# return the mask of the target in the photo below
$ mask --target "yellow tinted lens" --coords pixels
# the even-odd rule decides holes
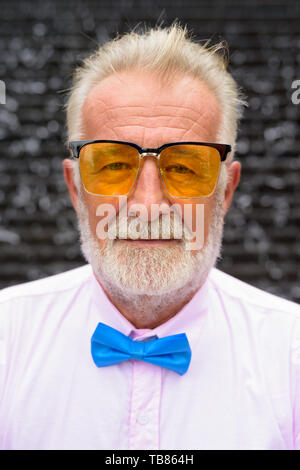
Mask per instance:
[[[220,155],[217,149],[208,146],[192,145],[176,145],[167,148],[162,151],[160,157],[160,170],[167,190],[172,196],[179,197],[200,197],[209,196],[213,191],[216,185],[218,177],[221,162]]]
[[[80,152],[80,169],[83,185],[88,192],[99,195],[110,196],[126,195],[130,190],[135,180],[139,167],[139,154],[137,149],[126,144],[110,143],[92,143],[84,146]]]

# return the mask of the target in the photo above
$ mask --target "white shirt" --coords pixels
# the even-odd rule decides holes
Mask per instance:
[[[264,292],[240,281],[216,269],[212,270],[205,284],[177,315],[153,330],[138,330],[122,316],[109,300],[95,278],[90,264],[79,268],[40,280],[7,288],[0,292],[0,449],[245,449],[300,449],[300,307],[296,304]],[[91,358],[90,341],[98,322],[103,322],[127,335],[143,338],[155,335],[159,337],[186,332],[192,351],[192,358],[188,371],[182,376],[161,367],[134,359],[112,366],[97,368]]]

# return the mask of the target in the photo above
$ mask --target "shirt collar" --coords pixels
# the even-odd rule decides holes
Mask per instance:
[[[182,333],[186,333],[190,343],[191,347],[198,337],[199,332],[202,328],[198,329],[205,319],[209,304],[209,280],[207,279],[203,285],[194,295],[186,305],[174,316],[162,324],[153,329],[139,329],[126,319],[114,305],[107,296],[103,288],[96,278],[92,270],[92,300],[96,306],[100,321],[116,329],[124,334],[133,338],[145,339],[153,336],[162,337]]]

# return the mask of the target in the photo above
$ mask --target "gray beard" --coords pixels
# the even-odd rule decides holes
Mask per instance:
[[[90,227],[87,210],[80,191],[79,196],[78,222],[83,256],[92,267],[96,277],[110,298],[123,307],[130,310],[138,321],[151,322],[159,319],[163,311],[171,309],[188,301],[192,296],[204,283],[210,271],[214,267],[221,252],[224,219],[222,205],[224,194],[224,190],[219,190],[216,195],[216,204],[212,217],[206,242],[202,249],[195,254],[186,249],[186,243],[184,239],[173,247],[132,247],[114,240],[107,240],[100,246]]]

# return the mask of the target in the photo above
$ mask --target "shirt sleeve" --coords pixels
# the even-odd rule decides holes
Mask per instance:
[[[293,424],[294,436],[295,450],[300,450],[300,317],[296,321],[294,328],[294,330],[291,347],[291,371],[292,389],[293,411]]]

